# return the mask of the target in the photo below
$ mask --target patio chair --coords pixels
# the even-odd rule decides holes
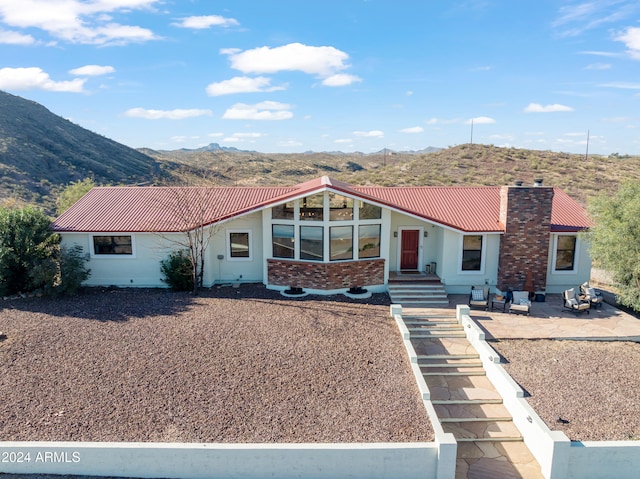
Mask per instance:
[[[592,303],[588,301],[577,298],[575,294],[575,290],[576,289],[572,288],[564,291],[563,294],[564,303],[563,310],[568,310],[576,314],[576,315],[586,311],[588,315]]]
[[[479,308],[484,309],[488,311],[489,307],[489,286],[473,286],[470,294],[468,303],[470,307]]]
[[[580,287],[582,295],[584,295],[584,299],[590,303],[592,307],[596,308],[601,307],[604,301],[604,298],[602,294],[594,288],[590,286],[588,282],[584,282]]]
[[[508,311],[511,313],[520,313],[530,315],[531,303],[529,299],[529,291],[512,291],[512,301]]]

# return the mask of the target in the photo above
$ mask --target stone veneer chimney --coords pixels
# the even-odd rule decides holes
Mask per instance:
[[[498,269],[498,288],[504,292],[508,289],[519,290],[524,289],[527,273],[531,274],[534,290],[542,290],[546,287],[550,234],[550,224],[554,191],[552,187],[542,186],[542,180],[536,180],[535,186],[521,186],[522,182],[518,182],[513,186],[505,186],[501,187],[500,220],[505,227],[505,232],[501,239]]]

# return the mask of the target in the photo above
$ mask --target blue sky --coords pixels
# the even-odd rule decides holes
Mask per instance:
[[[0,89],[33,100],[84,127],[132,147],[163,149],[195,148],[212,143],[265,152],[341,151],[418,150],[429,146],[446,147],[470,142],[473,122],[473,142],[503,146],[584,153],[589,132],[589,153],[640,154],[640,2],[634,0],[553,1],[543,0],[393,1],[373,0],[208,0],[0,0]]]

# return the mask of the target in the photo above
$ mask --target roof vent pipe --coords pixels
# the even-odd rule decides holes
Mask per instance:
[[[516,180],[514,183],[515,186],[521,186],[523,185],[523,181],[521,180]]]
[[[543,182],[543,178],[538,178],[534,179],[534,185],[535,187],[539,187],[542,186]]]

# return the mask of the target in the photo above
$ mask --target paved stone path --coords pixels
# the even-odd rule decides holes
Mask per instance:
[[[445,432],[452,433],[458,442],[456,470],[456,479],[543,479],[539,465],[526,446],[507,409],[503,406],[501,397],[487,378],[476,350],[469,342],[451,310],[428,312],[408,309],[403,312],[403,319],[411,333],[411,341],[418,357],[418,362],[431,394],[431,400]]]

